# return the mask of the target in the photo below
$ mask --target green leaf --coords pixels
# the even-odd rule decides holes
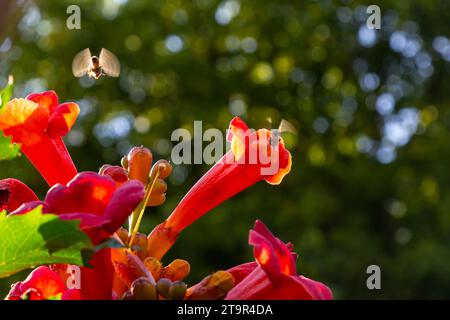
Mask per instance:
[[[0,91],[0,110],[2,109],[5,104],[9,102],[12,96],[13,92],[13,80],[12,76],[9,76],[8,82],[7,86]]]
[[[79,224],[79,220],[60,220],[57,215],[49,214],[43,214],[40,206],[26,214],[20,215],[6,216],[6,212],[0,213],[0,278],[8,276],[27,268],[48,264],[59,263],[64,263],[76,265],[85,266],[92,256],[94,249],[88,236],[78,228]]]
[[[11,137],[5,137],[2,131],[0,131],[0,161],[3,160],[7,160],[12,159],[16,157],[20,154],[20,146],[11,142]]]
[[[5,160],[14,158],[18,156],[20,149],[18,145],[11,142],[11,137],[6,137],[0,130],[0,160]],[[0,111],[6,103],[10,101],[13,93],[13,80],[12,76],[10,76],[6,87],[0,91]]]

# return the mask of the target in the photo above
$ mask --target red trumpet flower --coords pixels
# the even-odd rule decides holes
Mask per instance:
[[[250,231],[249,239],[249,243],[254,246],[254,254],[256,262],[247,263],[228,270],[235,279],[236,285],[226,296],[226,300],[276,300],[280,299],[299,300],[325,300],[332,299],[332,294],[330,289],[322,283],[312,280],[297,274],[295,263],[296,254],[291,252],[292,245],[283,243],[280,239],[276,238],[262,222],[257,220],[255,224],[254,229]]]
[[[77,289],[67,289],[65,284],[58,274],[45,266],[41,266],[32,271],[25,281],[17,283],[13,285],[11,290],[5,300],[18,300],[22,299],[35,300],[56,299],[69,300],[78,300],[81,298]]]
[[[48,192],[45,201],[35,201],[24,204],[11,214],[25,214],[37,206],[41,204],[43,212],[57,214],[61,219],[70,220],[81,219],[80,227],[91,239],[94,245],[97,245],[114,233],[125,221],[131,213],[144,198],[144,188],[141,182],[134,180],[123,183],[119,188],[110,176],[102,176],[93,172],[84,172],[79,174],[65,186],[58,184],[52,187]],[[90,262],[93,268],[81,267],[81,285],[80,294],[83,299],[111,299],[113,275],[113,266],[111,262],[111,249],[103,249],[94,255]],[[64,268],[55,268],[61,271],[60,276],[64,279],[67,275]]]
[[[265,129],[261,129],[257,131],[251,131],[240,118],[236,117],[230,123],[227,139],[231,142],[231,149],[195,184],[181,201],[166,221],[156,227],[149,236],[149,255],[160,259],[173,244],[181,231],[197,219],[224,201],[251,186],[259,181],[264,180],[271,184],[279,184],[291,168],[291,154],[285,147],[282,138],[275,135],[275,133]]]
[[[19,144],[22,151],[41,174],[50,186],[59,183],[65,184],[73,178],[77,172],[73,162],[61,137],[68,133],[77,118],[79,111],[78,105],[73,102],[58,104],[58,98],[54,91],[48,91],[43,93],[31,94],[25,99],[14,99],[8,102],[0,111],[0,129],[4,132],[5,136],[12,136],[12,141]]]

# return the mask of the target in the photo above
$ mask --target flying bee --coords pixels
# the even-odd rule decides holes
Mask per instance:
[[[113,77],[118,77],[120,73],[120,66],[119,62],[117,58],[113,53],[108,50],[104,48],[101,49],[99,57],[95,56],[92,56],[89,48],[86,48],[78,53],[74,58],[72,64],[72,71],[75,77],[81,77],[87,74],[91,78],[95,79],[99,79],[103,75],[107,75]]]
[[[278,129],[271,131],[275,133],[273,137],[271,134],[269,142],[273,146],[275,146],[277,142],[280,142],[282,133],[288,132],[292,134],[297,135],[297,130],[293,124],[285,119],[281,119]],[[272,126],[273,122],[271,117],[266,118],[266,119],[269,123],[270,127]],[[278,141],[275,140],[274,137],[278,137]]]
[[[297,134],[297,130],[293,124],[288,121],[284,119],[281,119],[281,121],[279,125],[278,129],[280,133],[289,132],[293,134]]]

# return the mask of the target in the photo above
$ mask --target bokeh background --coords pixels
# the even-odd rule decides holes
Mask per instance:
[[[186,282],[193,284],[215,270],[227,268],[252,259],[252,249],[247,245],[248,232],[256,218],[261,219],[283,240],[292,242],[300,254],[297,266],[300,273],[323,282],[331,287],[336,298],[448,298],[450,294],[450,131],[449,83],[450,63],[450,2],[423,0],[410,1],[202,0],[185,1],[177,0],[28,1],[0,0],[0,87],[5,86],[9,73],[15,77],[15,97],[53,88],[62,100],[79,102],[81,114],[74,128],[65,139],[78,169],[96,171],[104,163],[118,164],[121,157],[134,145],[144,145],[152,149],[155,158],[170,159],[172,131],[180,127],[192,130],[194,120],[202,120],[204,128],[226,129],[231,118],[238,114],[253,128],[276,126],[283,117],[296,126],[299,133],[283,135],[293,155],[293,169],[280,186],[271,186],[261,182],[218,207],[185,230],[164,261],[177,257],[190,260],[192,272]],[[86,47],[97,53],[103,46],[118,55],[122,66],[121,78],[77,79],[71,75],[71,61],[75,54]],[[207,169],[207,165],[177,165],[169,182],[168,199],[164,205],[147,211],[142,229],[147,233],[167,216],[186,192]],[[48,187],[24,156],[0,163],[0,178],[13,177],[23,180],[43,198]],[[370,291],[366,286],[366,267],[372,264],[380,265],[382,273],[382,289]],[[366,28],[366,6],[379,4],[382,15],[381,31]],[[75,3],[81,7],[81,30],[66,29],[67,6]],[[0,294],[4,297],[10,284],[26,273],[0,280]]]

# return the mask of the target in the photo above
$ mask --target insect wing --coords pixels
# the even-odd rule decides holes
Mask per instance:
[[[294,125],[288,121],[284,119],[281,120],[281,121],[278,129],[280,133],[287,132],[289,132],[295,134],[297,133],[297,131]]]
[[[91,57],[91,53],[88,47],[78,53],[74,58],[72,64],[72,71],[74,76],[77,77],[81,77],[87,73],[90,62]]]
[[[102,68],[105,74],[114,77],[118,77],[120,73],[120,64],[117,58],[113,53],[106,49],[102,48],[102,49],[99,56],[99,61]]]

